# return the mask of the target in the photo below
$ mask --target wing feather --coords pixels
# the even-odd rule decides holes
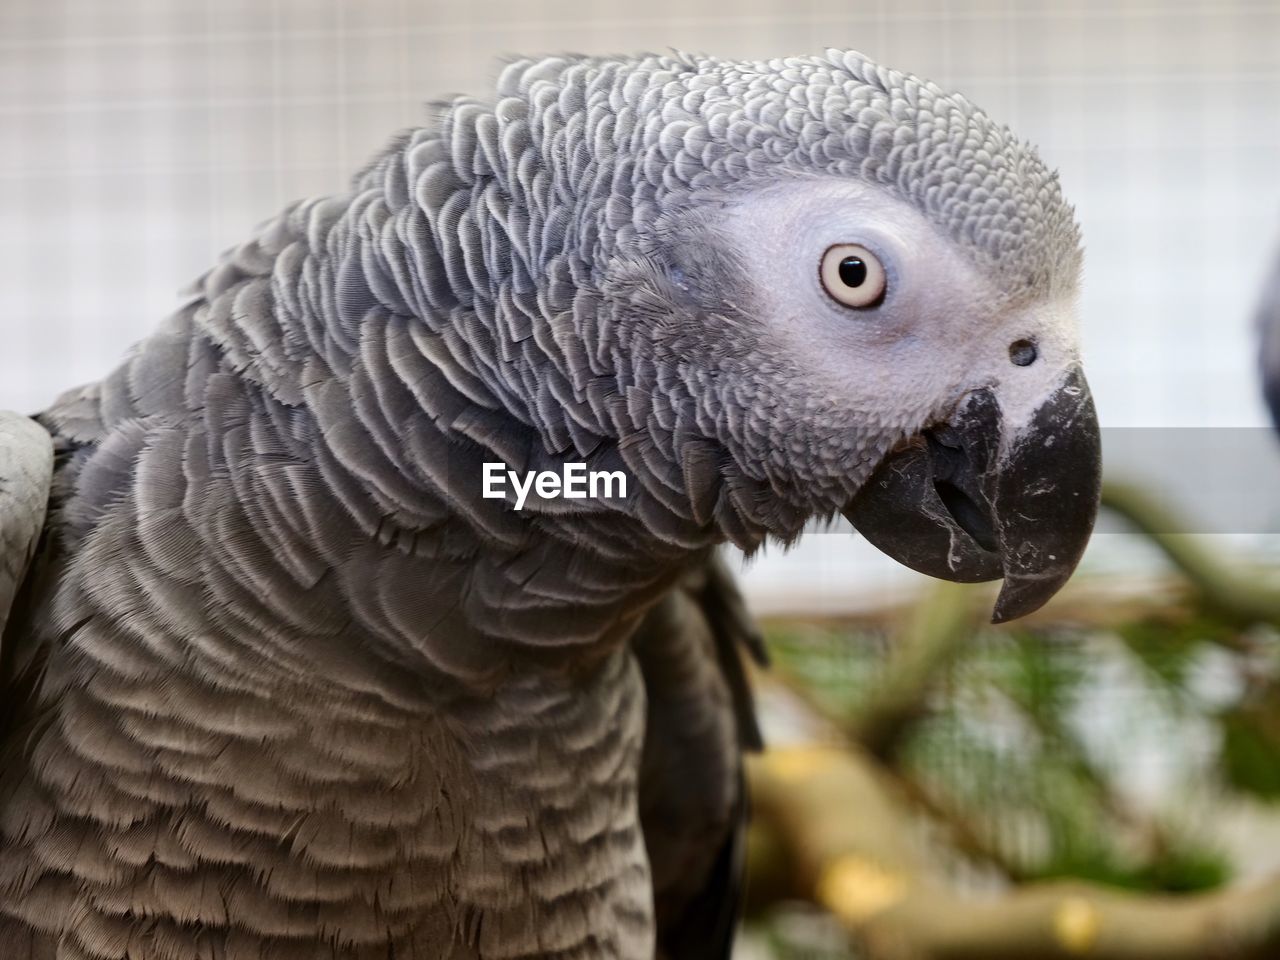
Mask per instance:
[[[726,960],[730,956],[743,896],[745,835],[748,809],[743,773],[743,751],[757,749],[761,743],[742,657],[763,660],[763,646],[730,571],[720,558],[712,556],[645,618],[632,642],[646,683],[648,715],[640,788],[641,817],[653,876],[659,960]]]

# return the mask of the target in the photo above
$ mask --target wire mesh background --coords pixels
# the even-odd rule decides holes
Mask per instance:
[[[425,101],[457,92],[484,93],[503,54],[559,51],[622,52],[673,47],[731,57],[769,57],[845,46],[958,89],[1034,143],[1059,170],[1083,224],[1088,252],[1082,314],[1087,365],[1104,424],[1133,426],[1247,426],[1265,423],[1253,369],[1252,310],[1280,234],[1280,9],[1275,0],[1225,2],[1085,0],[1053,7],[1034,0],[878,0],[651,0],[647,2],[327,0],[5,0],[0,5],[0,406],[37,410],[65,387],[98,377],[178,303],[175,292],[258,222],[295,197],[333,192],[397,129],[422,121]],[[757,598],[847,591],[851,566],[863,584],[878,590],[904,576],[849,537],[821,537],[788,558],[766,557],[749,571]]]

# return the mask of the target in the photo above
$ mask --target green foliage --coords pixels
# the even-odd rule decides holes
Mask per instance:
[[[1193,843],[1185,846],[1177,845],[1166,850],[1163,856],[1148,863],[1144,868],[1133,875],[1133,882],[1128,885],[1138,889],[1158,890],[1173,893],[1188,893],[1222,886],[1232,878],[1230,865],[1221,854],[1215,851],[1197,848]]]
[[[769,649],[776,662],[803,685],[817,703],[833,715],[846,716],[868,698],[883,669],[890,639],[885,631],[860,632],[855,643],[840,643],[841,630],[824,625],[792,623],[773,628],[768,633]]]
[[[1172,618],[1152,616],[1118,625],[1114,630],[1138,659],[1171,689],[1180,691],[1185,687],[1189,671],[1193,669],[1206,643],[1230,644],[1237,631],[1231,626],[1204,615],[1197,614],[1186,618]],[[1158,687],[1152,691],[1159,693]]]
[[[1223,734],[1221,762],[1223,776],[1236,789],[1269,801],[1280,801],[1280,705],[1271,702],[1258,704],[1243,704],[1224,711],[1219,717]]]
[[[1200,614],[1174,623],[1134,622],[1109,632],[1076,628],[986,628],[973,637],[929,687],[926,707],[891,761],[893,771],[915,784],[968,855],[996,866],[1013,880],[1071,877],[1136,890],[1183,892],[1217,887],[1230,878],[1230,865],[1201,830],[1167,827],[1169,820],[1192,821],[1201,811],[1177,806],[1178,796],[1238,790],[1280,798],[1280,709],[1263,724],[1257,715],[1221,710],[1199,699],[1196,690],[1207,649],[1221,650],[1239,640],[1234,629]],[[894,649],[884,630],[790,625],[772,633],[772,648],[780,665],[834,716],[853,719],[883,676]],[[1153,806],[1132,801],[1135,750],[1149,750],[1163,742],[1186,787]],[[1199,756],[1179,745],[1190,743],[1223,744],[1217,755]],[[1201,735],[1220,723],[1221,737]]]

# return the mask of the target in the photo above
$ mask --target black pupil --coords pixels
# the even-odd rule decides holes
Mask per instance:
[[[838,270],[841,282],[847,286],[853,288],[860,287],[867,279],[867,266],[862,258],[855,256],[849,256],[841,260]]]

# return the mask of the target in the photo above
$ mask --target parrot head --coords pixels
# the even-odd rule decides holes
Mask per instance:
[[[1005,578],[993,617],[1004,621],[1037,609],[1066,581],[1079,559],[1092,529],[1100,488],[1100,448],[1097,419],[1077,351],[1075,295],[1080,256],[1069,220],[1062,236],[1037,237],[1026,222],[1027,243],[1044,243],[1034,276],[1011,273],[967,249],[968,229],[955,238],[914,205],[875,185],[815,177],[779,186],[727,204],[722,222],[704,240],[736,252],[737,287],[758,332],[757,355],[772,357],[773,376],[760,378],[752,404],[775,429],[769,446],[789,450],[796,474],[777,473],[777,483],[834,493],[836,507],[873,544],[902,563],[934,577],[965,582]]]
[[[584,396],[603,383],[614,400],[609,428],[639,478],[667,506],[750,550],[771,535],[789,542],[812,518],[844,516],[879,549],[914,569],[953,581],[1005,580],[993,616],[998,622],[1031,612],[1053,595],[1073,571],[1090,536],[1100,492],[1100,444],[1096,416],[1079,358],[1076,305],[1082,254],[1073,211],[1038,155],[962,97],[849,52],[832,51],[822,57],[743,63],[704,58],[570,59],[513,64],[502,83],[540,134],[547,195],[559,201],[557,226],[530,270],[546,278],[540,303],[556,316],[570,316],[586,357],[573,369],[574,389]]]

